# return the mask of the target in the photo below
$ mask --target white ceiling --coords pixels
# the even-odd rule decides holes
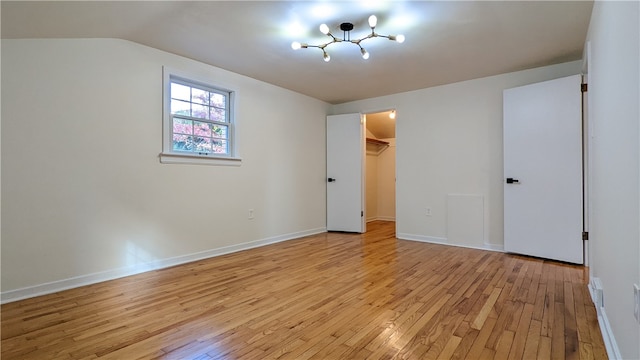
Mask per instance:
[[[592,7],[592,1],[377,1],[147,1],[137,2],[115,1],[35,1],[1,1],[1,38],[121,38],[187,57],[308,95],[332,103],[352,101],[562,62],[581,58]],[[376,32],[386,35],[403,33],[407,40],[402,44],[379,38],[368,40],[362,43],[371,55],[369,60],[361,59],[358,47],[344,42],[327,46],[332,61],[324,63],[321,50],[311,48],[294,51],[289,45],[295,40],[312,44],[324,42],[325,38],[318,30],[320,23],[327,23],[336,36],[343,36],[338,27],[341,22],[351,22],[356,26],[351,33],[353,39],[369,33],[367,19],[373,13],[379,18]]]

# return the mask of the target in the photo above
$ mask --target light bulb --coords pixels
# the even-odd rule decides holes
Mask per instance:
[[[368,19],[369,26],[374,29],[377,24],[377,17],[375,15],[371,15]]]
[[[401,34],[400,34],[396,36],[396,41],[399,43],[403,43],[405,40],[405,36]]]
[[[329,62],[330,61],[330,57],[328,53],[325,52],[323,56],[325,62]]]
[[[362,58],[366,60],[369,58],[369,53],[363,48],[361,48],[361,50]]]
[[[389,117],[391,119],[395,119],[396,115],[395,110],[394,110],[390,112]]]
[[[293,50],[297,50],[301,48],[302,47],[301,43],[296,41],[297,42],[292,42],[291,47]]]
[[[319,29],[323,34],[327,35],[329,32],[329,27],[325,24],[321,24],[319,28]]]

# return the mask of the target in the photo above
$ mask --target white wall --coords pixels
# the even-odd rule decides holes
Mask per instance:
[[[378,159],[377,188],[378,197],[377,198],[377,213],[378,219],[383,220],[391,221],[395,220],[395,204],[396,198],[395,194],[396,190],[395,185],[396,159],[396,147],[395,138],[387,138],[383,139],[379,139],[389,143],[389,147],[379,154]]]
[[[511,73],[397,94],[336,105],[331,108],[334,114],[354,112],[370,113],[382,109],[395,108],[399,117],[396,124],[397,198],[396,218],[398,236],[418,240],[447,242],[446,225],[447,194],[478,194],[484,196],[485,215],[484,238],[488,248],[502,248],[503,242],[502,93],[504,89],[580,73],[581,61],[561,64]],[[432,216],[425,216],[425,207],[432,207]]]
[[[378,156],[374,154],[366,154],[366,202],[366,221],[370,221],[377,220],[378,216]]]
[[[388,139],[377,139],[388,142],[389,146],[381,152],[377,153],[378,148],[375,146],[371,146],[371,152],[368,151],[366,157],[366,220],[369,221],[377,220],[394,221],[395,217],[395,137]],[[376,138],[371,133],[367,137]]]
[[[591,201],[590,238],[591,272],[594,277],[600,279],[604,293],[604,313],[623,359],[640,359],[640,328],[633,315],[633,284],[640,284],[640,189],[640,140],[639,126],[640,116],[640,69],[640,6],[638,2],[621,2],[597,1],[594,6],[588,36],[591,49],[589,68],[589,120],[592,131],[590,160],[592,174],[590,187]]]
[[[6,40],[2,39],[2,291],[4,300],[45,292],[195,258],[242,247],[253,241],[271,242],[321,231],[325,228],[325,120],[328,104],[287,90],[184,58],[126,41],[106,39],[62,40]],[[162,145],[162,65],[217,80],[238,92],[237,123],[239,154],[244,160],[240,167],[160,164],[158,156]],[[248,220],[248,209],[255,209],[255,220]]]

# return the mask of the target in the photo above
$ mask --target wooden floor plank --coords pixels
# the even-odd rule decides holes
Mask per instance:
[[[495,288],[481,309],[479,313],[472,323],[471,327],[477,330],[481,329],[496,301],[501,292],[502,289],[498,288]]]
[[[437,358],[437,360],[448,360],[452,358],[454,352],[460,343],[462,339],[461,338],[456,336],[452,336],[446,344],[444,348],[440,353]]]
[[[564,334],[565,342],[564,346],[565,352],[565,358],[569,360],[578,360],[580,352],[578,340],[577,323],[572,283],[565,281],[564,284],[564,301]]]
[[[512,345],[515,334],[511,331],[505,330],[500,337],[497,344],[495,352],[495,359],[507,359]]]
[[[463,337],[462,337],[460,342],[451,357],[452,360],[456,359],[460,359],[473,358],[469,355],[471,348],[479,333],[479,331],[474,329],[469,329]]]
[[[515,255],[395,239],[395,222],[369,222],[367,234],[325,233],[74,289],[1,305],[1,359],[39,359],[336,359],[544,359],[557,358],[602,359],[607,357],[594,309],[586,287],[587,273],[583,267]]]
[[[540,338],[541,323],[537,320],[531,320],[528,332],[522,359],[535,359],[537,355]]]
[[[565,359],[566,352],[565,349],[565,338],[564,307],[564,303],[556,302],[554,305],[555,309],[553,326],[552,331],[552,335],[551,350],[552,358],[560,360]],[[565,298],[562,296],[563,300]]]
[[[576,323],[577,326],[578,338],[580,342],[591,343],[591,339],[586,312],[584,306],[585,300],[583,297],[583,292],[580,284],[572,284],[573,286],[574,303]]]
[[[547,360],[552,359],[551,350],[552,344],[551,346],[552,341],[551,338],[544,336],[543,335],[540,339],[539,344],[538,351],[536,359],[539,360]]]
[[[523,357],[526,342],[529,335],[530,324],[533,311],[533,305],[528,303],[524,305],[522,313],[520,318],[518,321],[518,325],[514,334],[514,339],[510,351],[508,359],[522,359]]]

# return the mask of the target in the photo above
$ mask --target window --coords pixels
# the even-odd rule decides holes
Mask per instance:
[[[230,91],[170,74],[165,73],[165,103],[163,152],[161,156],[161,162],[200,163],[206,163],[228,165],[239,165],[239,158],[235,157],[233,110],[233,103],[234,93]]]

